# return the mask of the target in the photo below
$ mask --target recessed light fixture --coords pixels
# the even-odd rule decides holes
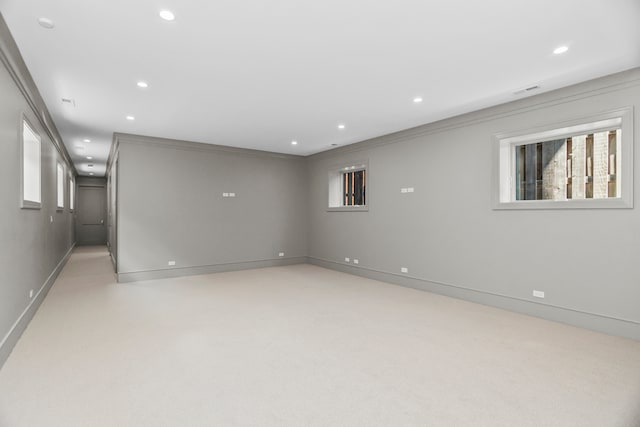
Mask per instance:
[[[142,88],[146,88],[148,87],[148,83],[144,81],[138,81],[137,84],[138,87]]]
[[[91,172],[88,174],[92,176],[95,174],[92,172]]]
[[[298,142],[294,140],[295,141],[291,141],[291,145],[297,145],[298,143]]]
[[[570,49],[566,46],[560,46],[555,49],[554,49],[553,53],[557,55],[562,54],[568,51]]]
[[[415,97],[413,100],[414,103],[421,103],[423,100],[423,98],[421,97]]]
[[[91,141],[90,139],[83,139],[83,142],[88,143],[92,142]]]
[[[86,158],[87,160],[91,160],[94,158],[91,156],[87,156]]]
[[[162,10],[159,12],[159,16],[163,19],[167,21],[171,21],[175,20],[175,16],[174,13],[168,10]]]
[[[134,121],[135,119],[135,117],[130,115],[125,117],[127,118],[126,119],[130,121]]]
[[[339,124],[338,127],[338,129],[345,129],[345,124]]]
[[[38,22],[40,26],[46,29],[52,29],[55,27],[55,23],[50,19],[43,17],[42,17],[38,19]]]

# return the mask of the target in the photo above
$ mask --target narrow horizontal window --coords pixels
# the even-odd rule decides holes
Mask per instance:
[[[495,208],[501,209],[608,208],[632,207],[632,153],[633,139],[631,121],[633,116],[629,108],[601,115],[589,121],[527,134],[497,137],[498,160]]]
[[[22,200],[21,207],[26,208],[41,208],[41,141],[40,137],[33,129],[27,121],[23,118],[21,131],[22,137],[22,175],[21,179],[22,187]]]
[[[57,208],[60,210],[64,208],[64,169],[61,163],[57,163],[57,201]]]

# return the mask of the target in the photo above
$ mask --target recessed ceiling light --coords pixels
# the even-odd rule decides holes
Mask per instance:
[[[46,29],[52,29],[55,27],[55,23],[50,19],[43,17],[42,17],[38,19],[38,22],[40,26]]]
[[[95,174],[92,172],[90,173],[88,174],[92,176]]]
[[[88,143],[92,142],[91,141],[90,139],[83,139],[83,142]]]
[[[126,116],[126,119],[130,121],[134,121],[135,119],[135,117],[133,116],[128,115],[130,116]]]
[[[139,81],[138,83],[137,81],[137,86],[141,88],[146,88],[148,87],[148,83],[143,81]]]
[[[94,158],[91,156],[87,156],[86,158],[87,160],[91,160]]]
[[[569,48],[566,46],[559,46],[552,52],[557,55],[562,54],[568,51]]]
[[[414,103],[421,103],[423,100],[423,98],[421,97],[415,97],[413,100]]]
[[[298,143],[298,142],[294,140],[295,141],[291,141],[291,145],[297,145]]]
[[[174,13],[168,10],[163,10],[159,12],[159,14],[161,18],[167,21],[171,21],[175,20],[175,16]]]
[[[339,124],[338,127],[338,129],[345,129],[345,125],[343,124]]]

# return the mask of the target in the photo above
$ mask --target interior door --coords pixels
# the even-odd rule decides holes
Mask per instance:
[[[86,186],[80,185],[78,189],[77,201],[76,240],[77,245],[106,245],[107,239],[106,225],[107,213],[107,199],[106,186]]]

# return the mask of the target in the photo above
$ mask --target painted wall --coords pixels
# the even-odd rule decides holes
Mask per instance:
[[[118,276],[121,281],[134,280],[299,262],[304,262],[307,251],[307,232],[306,160],[300,157],[154,138],[117,135],[118,152],[117,239]],[[235,193],[235,197],[223,197],[223,193]],[[168,265],[168,261],[175,261],[175,265]]]
[[[316,155],[309,158],[309,257],[312,262],[327,267],[489,304],[640,339],[640,269],[638,265],[640,220],[638,209],[586,210],[502,211],[492,210],[493,135],[502,132],[524,130],[588,116],[628,106],[635,106],[635,124],[640,123],[640,69],[571,87]],[[360,161],[369,161],[368,212],[327,212],[328,170]],[[634,181],[635,201],[639,204],[640,176],[637,172]],[[633,140],[625,139],[624,144],[635,144],[635,164],[640,164],[640,150]],[[532,297],[533,289],[544,291],[547,297],[543,300]],[[400,188],[415,187],[415,193],[402,194]],[[346,257],[359,259],[359,265],[344,262]],[[401,267],[408,267],[408,274],[401,274]]]
[[[68,175],[73,171],[53,144],[51,139],[5,65],[0,62],[0,168],[2,175],[0,182],[0,270],[2,274],[0,280],[0,346],[0,367],[6,358],[14,344],[39,305],[63,264],[74,243],[74,218],[69,209]],[[24,114],[41,138],[42,209],[20,209],[21,187],[21,138],[22,114]],[[65,209],[61,211],[56,209],[56,162],[64,163],[67,176],[65,187]],[[28,295],[32,289],[34,293],[33,299]]]

